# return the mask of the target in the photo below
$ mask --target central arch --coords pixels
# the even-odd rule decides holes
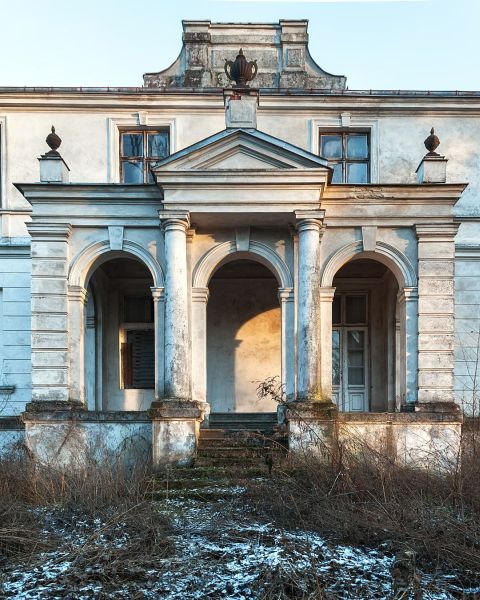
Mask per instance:
[[[217,245],[204,254],[194,268],[192,279],[193,325],[193,383],[194,397],[198,400],[211,402],[213,412],[219,411],[219,392],[212,383],[214,360],[212,349],[212,311],[221,304],[224,313],[215,326],[226,328],[230,337],[230,371],[237,380],[230,383],[231,398],[224,405],[223,412],[274,412],[277,406],[255,406],[257,381],[279,375],[287,393],[292,396],[294,388],[294,375],[293,278],[289,268],[280,256],[268,246],[260,242],[250,241],[247,249],[240,249],[235,241],[228,241]],[[260,291],[246,283],[237,285],[238,291],[236,297],[232,290],[235,286],[232,279],[248,279],[246,269],[256,271],[250,274],[264,279]],[[247,348],[250,342],[255,345],[254,331],[265,332],[263,348]],[[265,348],[267,357],[271,355],[272,361],[267,360],[259,372],[254,361]],[[239,378],[245,382],[243,390],[239,389]],[[227,287],[231,290],[222,299],[222,293]],[[226,356],[217,347],[221,360]],[[248,359],[240,365],[239,360]],[[222,302],[229,296],[228,303]]]
[[[288,267],[279,255],[273,250],[263,243],[254,241],[250,241],[248,250],[239,250],[237,243],[233,241],[229,241],[220,244],[211,249],[200,259],[195,268],[193,273],[192,284],[194,288],[203,288],[208,287],[208,284],[214,272],[221,266],[227,262],[244,258],[253,260],[259,262],[272,271],[275,276],[280,287],[288,288],[293,287],[293,278]]]

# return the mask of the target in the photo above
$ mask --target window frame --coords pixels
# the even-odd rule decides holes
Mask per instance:
[[[340,129],[355,131],[367,131],[370,135],[370,184],[378,184],[380,181],[379,125],[380,121],[379,117],[371,113],[342,111],[337,113],[335,110],[329,113],[323,113],[308,120],[307,129],[307,143],[309,151],[318,156],[320,155],[319,148],[320,132],[326,133]],[[358,187],[358,184],[352,184],[352,186]]]
[[[160,157],[149,157],[147,153],[148,145],[148,135],[156,133],[166,133],[168,136],[168,156],[172,153],[171,144],[171,130],[169,126],[153,125],[139,125],[135,126],[123,126],[118,128],[118,151],[119,173],[120,182],[126,185],[131,185],[154,184],[154,182],[149,181],[149,175],[150,165],[163,159]],[[143,134],[143,147],[144,149],[143,156],[127,156],[123,154],[123,136],[130,134]],[[142,162],[143,168],[143,182],[135,183],[129,183],[124,181],[124,174],[123,165],[128,162],[133,163]]]
[[[328,162],[329,166],[336,164],[342,164],[342,181],[333,183],[333,185],[369,185],[372,181],[372,168],[371,164],[372,160],[372,145],[371,140],[372,136],[370,128],[356,127],[325,127],[327,128],[318,127],[318,155],[322,156],[321,152],[322,144],[322,136],[330,136],[341,135],[342,141],[342,157],[337,159],[331,159],[324,157]],[[366,135],[367,141],[367,158],[356,159],[347,157],[347,137],[356,135]],[[359,182],[347,182],[347,164],[367,164],[367,181],[363,183]]]

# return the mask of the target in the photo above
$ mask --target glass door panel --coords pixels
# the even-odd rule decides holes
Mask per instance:
[[[368,404],[367,367],[368,363],[367,340],[367,328],[357,328],[343,327],[332,330],[332,383],[334,400],[340,410],[348,412],[361,412],[368,411]]]

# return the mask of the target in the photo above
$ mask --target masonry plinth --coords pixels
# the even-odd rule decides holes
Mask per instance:
[[[170,466],[191,466],[195,460],[197,441],[199,436],[200,426],[205,414],[206,403],[180,399],[165,399],[154,402],[148,413],[152,421],[152,456],[153,468],[157,470]]]
[[[122,464],[138,467],[142,463],[146,464],[150,459],[151,433],[151,424],[145,411],[119,411],[103,412],[87,411],[84,405],[72,402],[33,402],[28,404],[22,418],[25,428],[25,439],[33,459],[40,464],[59,470],[85,469],[100,463],[117,465]]]
[[[294,403],[287,411],[287,417],[289,436],[289,449],[293,456],[314,456],[328,462],[341,455],[344,461],[380,456],[401,466],[409,466],[441,473],[450,472],[459,466],[461,451],[461,441],[463,417],[459,411],[444,412],[435,408],[428,412],[406,413],[339,413],[334,410],[320,410],[320,403]]]

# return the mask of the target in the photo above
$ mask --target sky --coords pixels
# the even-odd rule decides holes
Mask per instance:
[[[480,90],[480,0],[263,0],[0,0],[1,29],[0,40],[0,86],[141,86],[143,73],[165,69],[176,59],[181,47],[182,18],[232,22],[276,22],[280,19],[309,19],[310,51],[315,61],[328,72],[347,76],[348,89]]]

